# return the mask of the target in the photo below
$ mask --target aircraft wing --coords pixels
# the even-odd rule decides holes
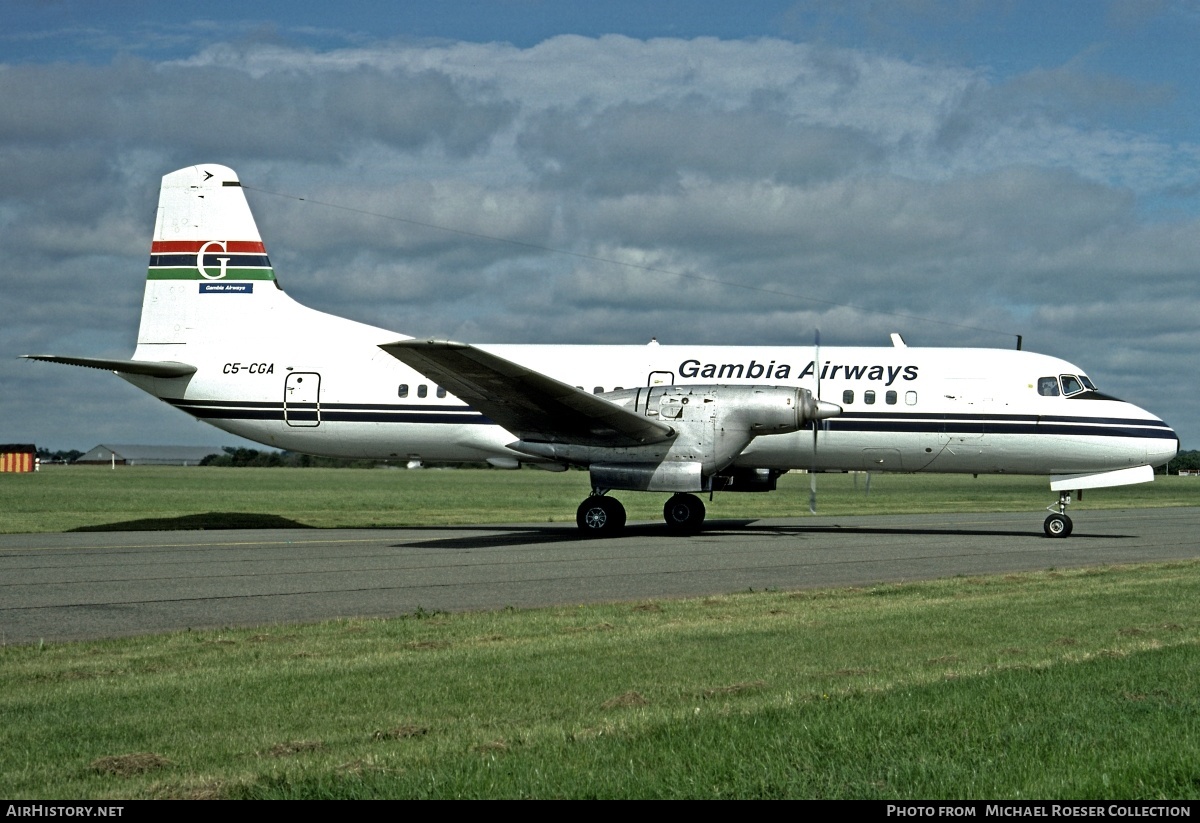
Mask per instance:
[[[425,375],[492,420],[523,440],[609,447],[634,446],[664,441],[674,436],[673,429],[662,422],[643,416],[600,397],[464,343],[448,341],[413,339],[384,344],[380,348]]]
[[[195,366],[175,361],[144,361],[46,355],[22,355],[23,359],[45,361],[125,373],[165,378],[181,377],[193,374],[198,370]]]

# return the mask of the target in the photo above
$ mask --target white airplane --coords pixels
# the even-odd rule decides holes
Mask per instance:
[[[525,462],[558,471],[573,466],[589,469],[592,491],[578,508],[577,523],[586,535],[609,535],[624,527],[625,511],[610,490],[670,492],[663,514],[670,529],[687,532],[700,529],[706,511],[697,493],[770,491],[790,469],[1048,475],[1059,497],[1043,527],[1050,537],[1067,537],[1073,525],[1066,513],[1071,491],[1149,481],[1154,468],[1178,454],[1179,440],[1170,426],[1147,411],[1099,392],[1081,369],[1060,359],[1019,350],[910,348],[895,334],[890,348],[795,347],[486,345],[415,339],[301,306],[280,289],[237,175],[224,166],[200,164],[163,177],[136,350],[131,360],[43,355],[28,358],[110,370],[161,400],[223,430],[278,448],[317,455],[441,462],[486,462],[511,469]]]

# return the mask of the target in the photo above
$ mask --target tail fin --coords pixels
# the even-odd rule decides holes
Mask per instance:
[[[286,298],[281,292],[236,172],[221,165],[200,165],[182,169],[163,176],[139,332],[139,345],[174,345],[210,340],[253,321],[267,305]]]

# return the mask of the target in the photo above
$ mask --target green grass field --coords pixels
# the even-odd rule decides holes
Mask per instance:
[[[1047,572],[826,591],[748,593],[691,600],[334,622],[81,643],[0,647],[1,795],[16,798],[678,797],[747,798],[1199,798],[1200,789],[1200,616],[1200,564],[1193,562],[1083,571]]]
[[[160,529],[300,526],[318,528],[550,522],[574,522],[576,508],[589,490],[586,472],[549,473],[531,469],[517,471],[124,467],[49,467],[33,475],[0,474],[0,533],[24,533],[86,529]],[[821,514],[876,514],[945,511],[1027,511],[1039,522],[1041,510],[1056,500],[1045,478],[1000,476],[874,475],[868,493],[865,475],[821,474],[818,478]],[[708,506],[710,518],[796,517],[808,513],[808,475],[791,473],[780,479],[780,490],[765,494],[718,494]],[[1075,509],[1200,505],[1200,477],[1158,477],[1154,483],[1091,491]],[[660,522],[665,494],[617,492],[633,520]]]
[[[1200,799],[1200,565],[1199,561],[968,578],[823,591],[745,593],[699,599],[462,614],[418,613],[402,618],[192,632],[97,642],[0,646],[0,795],[9,798],[369,798],[545,797],[987,799]],[[48,469],[31,476],[0,475],[0,531],[301,525],[319,527],[570,520],[587,484],[583,473],[258,469]],[[821,509],[825,513],[1028,510],[1035,519],[1052,498],[1042,478],[888,476],[873,478],[869,497],[862,477],[821,475]],[[797,516],[807,509],[807,477],[785,477],[776,494],[717,496],[710,517]],[[1153,484],[1088,493],[1084,508],[1196,504],[1200,487],[1193,478],[1161,478]],[[625,494],[632,519],[659,520],[662,495]]]

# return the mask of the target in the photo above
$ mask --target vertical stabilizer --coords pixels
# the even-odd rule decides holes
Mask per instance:
[[[197,165],[169,173],[162,181],[139,333],[139,345],[174,345],[211,340],[249,327],[261,330],[262,313],[287,300],[278,286],[262,240],[235,172],[221,165]]]

